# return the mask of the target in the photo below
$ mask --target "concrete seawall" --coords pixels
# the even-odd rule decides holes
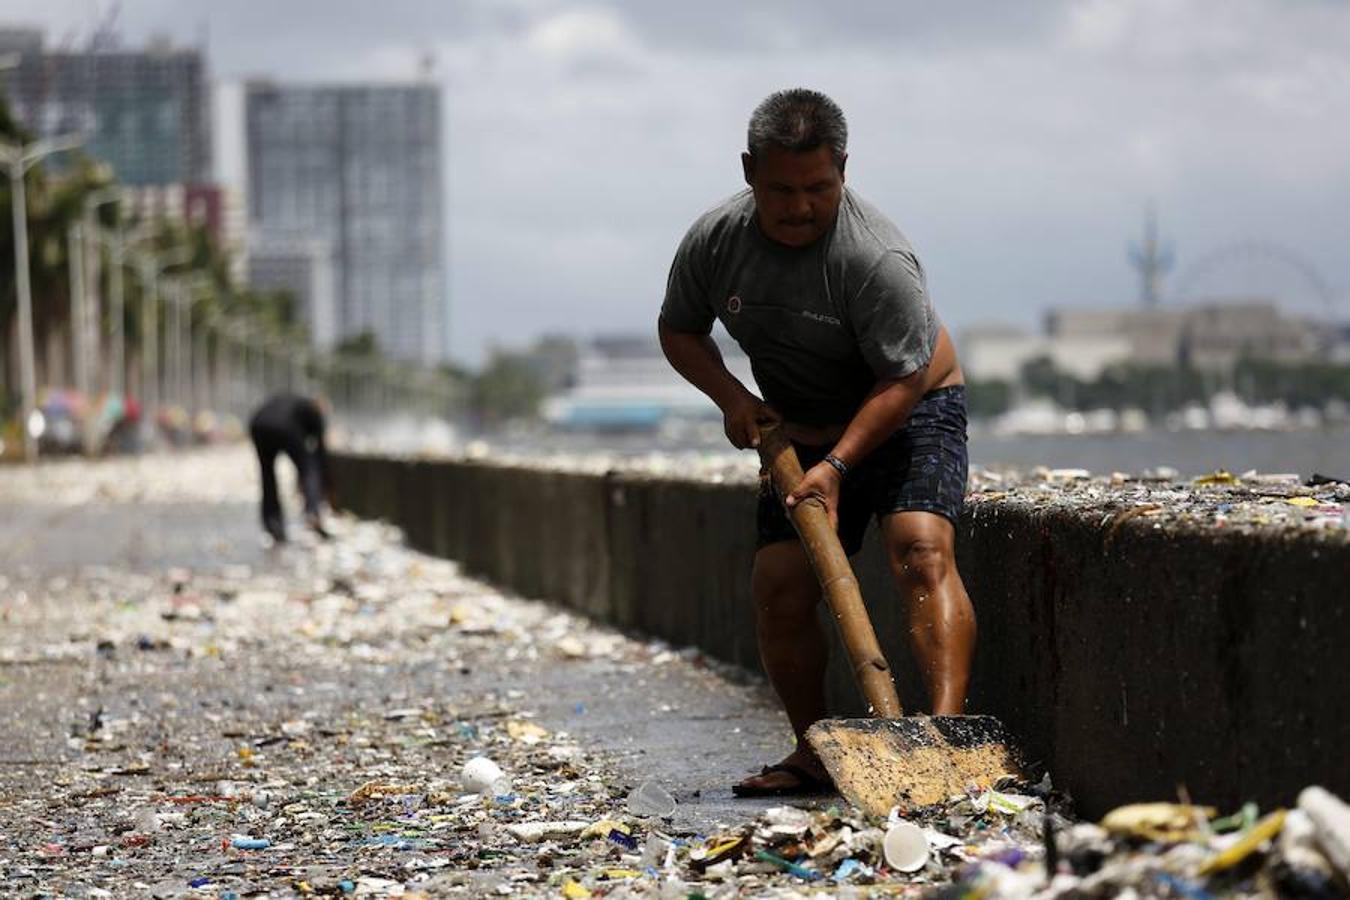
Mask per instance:
[[[959,529],[958,563],[979,615],[980,641],[970,700],[972,710],[997,715],[1016,734],[1029,761],[1047,768],[1088,817],[1134,800],[1173,799],[1180,784],[1198,801],[1230,809],[1251,798],[1266,806],[1291,803],[1300,787],[1317,782],[1345,796],[1350,789],[1350,540],[1311,532],[1261,533],[1157,526],[1141,520],[1107,523],[1100,515],[1051,506],[986,502],[970,505]],[[344,505],[356,514],[397,523],[416,549],[460,561],[467,571],[529,597],[548,599],[595,618],[750,668],[758,668],[747,582],[753,548],[754,489],[746,484],[716,484],[623,474],[593,475],[455,461],[421,461],[338,454],[332,462]],[[926,699],[904,647],[904,628],[874,532],[854,565],[908,708],[922,709]],[[837,646],[830,678],[831,703],[840,714],[859,712],[857,694]]]

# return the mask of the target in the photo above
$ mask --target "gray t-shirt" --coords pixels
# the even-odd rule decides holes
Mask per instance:
[[[808,247],[790,248],[768,239],[757,226],[753,194],[746,189],[700,217],[688,231],[674,258],[661,311],[663,325],[677,332],[708,334],[717,318],[750,358],[752,371],[766,402],[790,421],[814,425],[846,424],[878,380],[906,377],[929,363],[941,328],[928,297],[922,267],[904,235],[876,209],[845,189],[834,228]]]

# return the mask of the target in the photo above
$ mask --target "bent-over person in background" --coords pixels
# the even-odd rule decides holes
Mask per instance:
[[[278,543],[286,540],[285,524],[278,491],[275,469],[276,457],[283,452],[295,465],[304,502],[304,514],[307,525],[321,537],[328,538],[321,519],[321,505],[325,495],[331,495],[333,488],[325,444],[325,419],[318,403],[305,397],[283,392],[268,399],[250,418],[249,429],[261,468],[262,490],[262,521],[265,529]]]

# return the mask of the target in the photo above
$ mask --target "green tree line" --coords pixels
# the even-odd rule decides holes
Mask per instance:
[[[137,259],[143,254],[181,257],[180,263],[163,274],[193,277],[191,314],[196,322],[223,316],[246,320],[259,335],[303,341],[306,333],[290,294],[253,292],[230,281],[230,255],[205,227],[167,219],[139,220],[118,200],[93,206],[95,229],[106,235],[119,228],[128,241],[121,274],[124,296],[122,331],[127,341],[127,357],[140,350],[144,291]],[[40,352],[52,332],[69,334],[72,289],[70,236],[73,226],[84,220],[90,200],[118,185],[109,166],[77,149],[32,166],[25,175],[26,211],[35,342]],[[11,189],[8,178],[0,179],[0,336],[6,349],[13,346],[12,333],[16,326],[17,295]],[[35,137],[15,120],[4,97],[0,95],[0,140],[14,147],[29,144]],[[13,360],[0,367],[0,418],[17,407],[18,380]],[[108,244],[96,241],[98,282],[85,288],[107,298],[115,260]],[[111,327],[109,304],[103,303],[98,333],[109,334]],[[159,321],[163,322],[168,300],[163,290],[158,292]],[[48,373],[48,381],[58,381],[59,373]]]
[[[1137,408],[1156,418],[1195,403],[1203,404],[1220,390],[1231,391],[1249,405],[1282,402],[1292,408],[1309,407],[1319,408],[1331,401],[1350,403],[1350,365],[1316,361],[1293,364],[1258,358],[1242,358],[1226,371],[1199,370],[1189,366],[1171,367],[1124,364],[1109,366],[1093,379],[1081,379],[1056,367],[1048,357],[1030,360],[1022,367],[1018,383],[1001,380],[972,380],[967,384],[971,416],[989,418],[1011,409],[1020,390],[1023,397],[1050,399],[1065,409],[1080,410]]]

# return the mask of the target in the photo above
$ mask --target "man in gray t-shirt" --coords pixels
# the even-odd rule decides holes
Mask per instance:
[[[772,94],[753,113],[742,163],[747,189],[697,219],[681,243],[672,266],[658,325],[662,348],[673,367],[720,406],[728,438],[738,449],[757,446],[760,423],[782,420],[802,459],[805,477],[786,505],[815,495],[823,501],[849,553],[856,552],[870,518],[878,518],[897,588],[907,608],[911,649],[926,681],[934,714],[962,714],[975,636],[975,615],[954,563],[954,530],[965,489],[966,447],[963,376],[948,334],[933,311],[920,262],[904,235],[877,210],[844,187],[847,131],[842,111],[824,94],[797,88]],[[735,785],[737,795],[794,794],[829,787],[823,768],[804,740],[805,728],[826,715],[823,684],[827,650],[816,612],[821,590],[778,499],[761,492],[752,588],[761,658],[799,740],[788,758]],[[709,333],[717,319],[748,354],[762,400],[728,372]]]

